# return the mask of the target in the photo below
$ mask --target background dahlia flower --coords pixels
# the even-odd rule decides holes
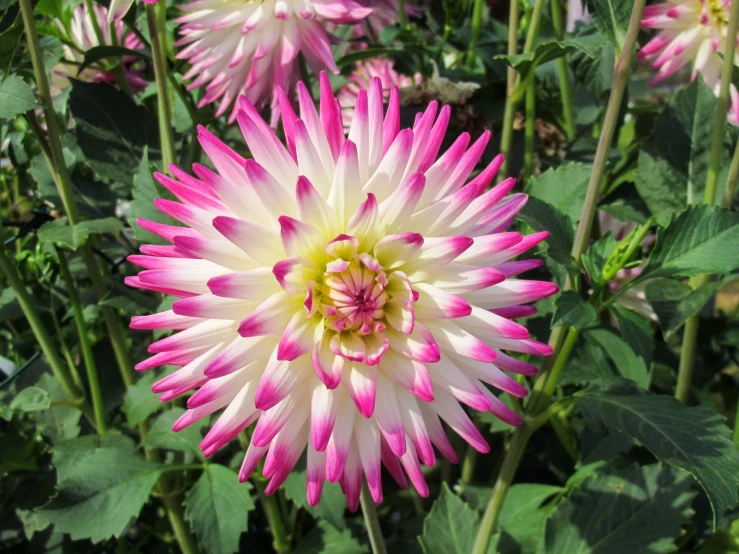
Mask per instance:
[[[341,106],[344,124],[349,127],[360,90],[369,88],[372,79],[379,78],[382,85],[384,100],[388,101],[392,87],[402,88],[421,83],[423,77],[418,73],[412,78],[406,75],[398,73],[394,68],[393,62],[385,58],[379,57],[358,62],[353,73],[349,77],[349,82],[338,91],[337,97]]]
[[[658,73],[651,83],[655,84],[670,76],[687,64],[692,64],[692,79],[700,72],[707,84],[718,94],[720,87],[720,78],[723,56],[728,40],[736,40],[739,45],[739,37],[727,37],[727,30],[731,0],[670,0],[666,2],[645,7],[641,26],[660,30],[658,34],[639,51],[639,58],[650,61]],[[731,84],[729,121],[739,125],[739,92],[735,86]],[[734,64],[739,66],[739,50],[736,50]]]
[[[297,55],[302,52],[307,62],[316,73],[325,68],[338,73],[328,34],[322,23],[355,23],[372,14],[372,10],[351,0],[196,0],[182,7],[186,14],[177,20],[183,24],[180,30],[182,36],[175,45],[182,48],[176,57],[189,60],[192,68],[183,76],[184,80],[193,79],[187,88],[191,90],[205,85],[206,92],[200,102],[200,106],[219,101],[217,116],[221,116],[232,107],[229,121],[235,120],[240,107],[233,101],[241,94],[245,94],[250,102],[259,107],[271,94],[273,113],[277,106],[277,89],[291,90],[297,72]]]
[[[115,74],[111,71],[101,70],[90,66],[79,73],[79,66],[84,60],[84,53],[94,47],[105,45],[120,45],[133,50],[143,49],[144,45],[133,32],[127,32],[123,21],[115,21],[112,25],[115,33],[113,37],[108,20],[108,13],[105,7],[99,4],[94,4],[94,15],[103,39],[101,44],[94,28],[92,18],[85,3],[75,9],[71,18],[68,38],[72,41],[73,46],[65,44],[63,48],[65,61],[74,63],[61,63],[53,69],[52,80],[52,87],[56,93],[67,86],[69,77],[91,82],[105,82],[113,85],[117,84]],[[134,93],[142,92],[149,83],[144,79],[144,64],[139,58],[132,56],[124,56],[122,61],[123,75],[130,90]],[[57,25],[62,32],[67,32],[62,21],[56,20]]]
[[[400,130],[398,92],[394,88],[384,115],[382,85],[377,77],[359,93],[351,127],[345,137],[340,110],[326,75],[322,73],[320,108],[318,112],[305,86],[298,82],[299,118],[283,93],[280,98],[286,145],[282,144],[247,98],[239,98],[237,120],[253,158],[245,159],[201,126],[198,137],[216,171],[195,163],[192,175],[171,165],[172,177],[154,175],[179,201],[156,199],[157,208],[186,226],[182,227],[140,220],[139,225],[173,243],[167,246],[145,245],[129,260],[145,269],[126,283],[177,297],[170,311],[132,318],[135,329],[174,329],[180,332],[149,345],[150,358],[136,366],[141,370],[169,363],[183,367],[152,386],[164,402],[191,390],[187,411],[174,425],[175,432],[222,409],[221,415],[200,444],[206,455],[211,455],[251,424],[257,422],[238,477],[245,481],[263,458],[268,493],[277,490],[307,448],[307,497],[312,506],[319,502],[324,481],[340,482],[352,510],[357,508],[363,475],[376,502],[382,498],[381,462],[403,487],[409,479],[422,496],[429,493],[419,463],[435,464],[435,448],[450,461],[458,460],[441,420],[482,453],[490,449],[460,404],[491,413],[515,426],[521,419],[491,392],[487,385],[523,398],[527,389],[504,372],[532,375],[537,369],[506,352],[548,355],[551,348],[530,338],[527,329],[511,319],[536,312],[526,304],[556,292],[554,284],[514,278],[541,263],[537,260],[510,261],[546,238],[546,232],[526,236],[506,230],[528,197],[509,193],[515,181],[512,177],[487,190],[503,160],[499,155],[478,176],[469,179],[491,136],[487,131],[472,144],[465,132],[438,158],[451,110],[432,103],[411,128]]]
[[[110,21],[119,20],[123,18],[129,10],[132,5],[134,0],[111,0],[109,7],[109,12],[108,16]],[[143,2],[151,4],[155,4],[157,0],[142,0]]]

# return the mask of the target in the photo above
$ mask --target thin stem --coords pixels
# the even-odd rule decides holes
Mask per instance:
[[[576,129],[573,106],[573,100],[571,92],[567,63],[567,59],[563,56],[556,60],[556,66],[560,88],[560,95],[562,104],[565,133],[569,141],[574,140],[576,133]],[[561,41],[564,37],[564,27],[562,11],[560,0],[551,0],[552,21],[556,38]]]
[[[406,8],[406,4],[405,0],[397,0],[397,4],[399,21],[401,28],[405,28],[408,22]]]
[[[152,46],[152,56],[154,64],[155,77],[157,88],[157,106],[163,166],[165,171],[175,159],[174,142],[172,127],[172,112],[167,84],[166,43],[166,2],[159,2],[155,5],[146,3],[145,9]]]
[[[366,483],[363,482],[361,492],[360,501],[373,554],[387,554],[387,550],[385,544],[377,514],[375,503],[371,496]]]
[[[81,402],[84,397],[83,392],[78,388],[33,303],[30,296],[23,283],[15,265],[7,255],[2,244],[2,236],[0,227],[0,269],[7,279],[14,292],[28,322],[53,372],[55,377],[59,382],[68,398],[74,402]]]
[[[617,117],[629,75],[631,60],[646,0],[636,0],[631,16],[622,51],[619,56],[614,73],[613,84],[604,120],[603,128],[595,155],[593,168],[571,256],[577,260],[581,257],[589,240],[602,179],[605,169],[607,154],[614,135]],[[532,431],[525,422],[514,433],[482,521],[473,550],[473,554],[485,554],[486,552],[508,490]],[[527,415],[534,417],[550,404],[552,392],[556,389],[558,380],[577,339],[578,331],[570,329],[562,347],[558,354],[550,372],[543,373],[537,380],[534,389],[535,394],[527,407]],[[564,339],[565,329],[560,327],[553,330],[550,336],[549,345],[555,345]],[[573,282],[569,277],[564,288],[571,289]]]
[[[739,180],[739,143],[737,143],[733,156],[726,184],[724,195],[722,199],[721,205],[726,208],[730,208],[733,204],[734,198],[736,192],[737,184]]]
[[[264,489],[264,485],[258,478],[253,480],[256,489],[266,516],[273,538],[273,548],[279,554],[289,552],[290,546],[288,538],[286,534],[285,529],[277,499],[274,495],[267,495]]]
[[[715,201],[718,175],[725,131],[732,72],[734,66],[735,40],[728,40],[726,46],[722,70],[720,90],[716,107],[712,146],[704,193],[703,203],[713,205]],[[690,392],[699,324],[699,314],[695,314],[687,320],[683,334],[675,397],[683,403],[687,401]],[[739,24],[739,2],[734,2],[731,7],[727,33],[727,37],[736,37]],[[695,289],[709,281],[711,277],[701,276],[691,279],[690,285]],[[734,165],[732,160],[732,170]]]
[[[536,99],[535,80],[532,71],[527,88],[525,103],[525,138],[524,161],[524,179],[531,177],[534,170],[535,130],[535,121]]]
[[[466,58],[466,63],[469,68],[474,68],[475,56],[474,50],[479,42],[482,32],[483,14],[484,0],[474,0],[471,27],[472,33]]]
[[[182,554],[198,554],[199,550],[190,530],[188,525],[185,520],[181,496],[178,494],[173,496],[167,489],[166,485],[160,484],[159,488],[162,493],[161,499],[167,513],[168,518],[174,532],[179,547]]]
[[[84,319],[83,310],[78,291],[68,265],[65,254],[60,248],[56,249],[62,277],[65,283],[72,308],[79,339],[80,347],[86,368],[96,427],[99,434],[104,434],[106,430],[105,412],[99,378],[90,340]]]
[[[98,41],[98,45],[101,46],[105,45],[105,40],[94,9],[94,5],[93,0],[85,0],[85,4],[88,14],[88,18],[90,19],[93,29],[95,35]]]
[[[476,449],[470,445],[467,445],[465,456],[463,460],[460,481],[460,488],[463,488],[472,481],[475,469],[478,453]]]

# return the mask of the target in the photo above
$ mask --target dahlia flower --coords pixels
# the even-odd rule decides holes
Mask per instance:
[[[52,87],[56,92],[65,87],[69,77],[91,82],[105,82],[113,85],[117,84],[115,73],[91,66],[78,73],[79,66],[84,60],[84,54],[87,50],[101,45],[93,25],[93,21],[85,3],[75,9],[71,18],[68,38],[72,41],[73,46],[65,44],[63,48],[65,61],[74,63],[62,63],[54,68],[52,76]],[[94,4],[94,15],[103,39],[102,45],[120,45],[133,50],[141,49],[145,46],[134,33],[126,31],[123,21],[114,21],[115,38],[111,33],[111,28],[108,22],[108,14],[106,8],[99,4]],[[123,74],[128,86],[133,93],[138,93],[145,89],[148,83],[144,78],[144,63],[134,56],[124,56],[122,62]],[[57,25],[61,31],[67,33],[62,21],[57,20]]]
[[[110,22],[122,19],[130,9],[133,3],[133,0],[111,0],[110,4],[108,17]],[[142,0],[144,3],[155,4],[157,0]]]
[[[687,64],[692,63],[692,79],[700,72],[708,85],[718,94],[720,87],[720,78],[723,56],[728,40],[736,40],[739,44],[739,37],[727,37],[727,30],[731,0],[669,0],[666,2],[649,6],[644,9],[643,27],[659,29],[659,33],[640,50],[639,55],[641,59],[651,61],[653,66],[658,72],[652,83],[655,84],[670,76]],[[731,88],[731,106],[728,119],[735,124],[739,124],[739,93],[732,83]],[[739,51],[737,49],[734,60],[735,65],[739,65]]]
[[[324,68],[338,73],[327,32],[321,22],[354,23],[372,14],[372,9],[364,7],[352,0],[196,0],[182,7],[187,13],[177,20],[183,24],[180,30],[182,36],[175,45],[182,48],[176,56],[180,59],[188,59],[192,65],[183,80],[193,79],[187,88],[191,90],[205,85],[206,91],[200,103],[200,107],[218,100],[217,116],[221,116],[232,107],[229,121],[235,120],[240,108],[234,101],[243,92],[251,103],[260,106],[271,94],[274,122],[277,117],[277,88],[289,90],[294,83],[297,72],[297,56],[301,52],[310,66],[317,72]]]
[[[175,432],[224,408],[199,446],[209,456],[256,421],[238,478],[244,482],[263,458],[268,493],[275,492],[307,448],[307,498],[312,506],[319,502],[324,481],[340,482],[351,510],[357,508],[363,476],[375,501],[382,499],[381,463],[403,487],[409,479],[422,496],[428,492],[420,464],[435,464],[434,445],[447,460],[458,460],[441,424],[441,420],[482,453],[490,449],[460,404],[490,412],[514,426],[521,421],[486,385],[523,398],[528,391],[505,371],[532,376],[537,368],[505,352],[550,355],[550,347],[531,339],[525,327],[510,320],[536,312],[526,304],[556,292],[552,283],[513,278],[540,263],[536,260],[510,261],[547,237],[545,232],[526,236],[506,230],[527,196],[508,193],[515,183],[513,178],[487,190],[503,160],[499,155],[476,177],[469,179],[491,136],[487,131],[473,143],[465,132],[437,159],[451,111],[433,102],[410,129],[400,130],[398,92],[394,89],[385,115],[379,78],[359,93],[349,134],[345,136],[340,110],[326,75],[321,73],[319,112],[302,82],[297,84],[300,118],[282,93],[280,97],[285,146],[244,96],[238,100],[237,120],[253,158],[245,159],[201,126],[198,139],[216,170],[196,163],[192,175],[171,165],[172,178],[158,173],[154,177],[180,201],[156,199],[155,206],[185,227],[139,220],[141,226],[173,244],[144,246],[130,261],[144,268],[128,285],[176,296],[171,310],[132,319],[134,329],[174,329],[180,332],[149,345],[152,356],[136,366],[139,371],[164,364],[183,366],[152,386],[164,402],[192,390],[187,411],[173,426]]]
[[[341,106],[344,124],[349,127],[360,90],[369,88],[372,78],[379,78],[383,89],[383,98],[388,101],[392,87],[403,88],[422,82],[421,74],[417,74],[412,78],[397,72],[393,66],[393,62],[384,58],[377,57],[357,63],[354,71],[349,78],[349,82],[338,91],[337,97]]]

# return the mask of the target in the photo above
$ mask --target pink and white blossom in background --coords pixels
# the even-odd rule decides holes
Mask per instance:
[[[352,0],[196,0],[183,6],[184,15],[179,18],[181,38],[175,43],[180,49],[176,57],[190,61],[191,67],[183,78],[190,81],[188,91],[205,86],[205,93],[200,102],[200,106],[218,101],[217,117],[230,111],[229,121],[235,121],[239,110],[236,98],[243,93],[254,106],[260,107],[270,98],[273,111],[273,124],[277,117],[277,89],[292,90],[298,73],[298,54],[302,54],[308,64],[316,73],[325,68],[338,73],[329,35],[323,23],[354,24],[373,14],[373,10]]]
[[[111,0],[109,7],[109,12],[108,17],[109,21],[117,21],[123,18],[130,9],[134,0]],[[144,3],[155,4],[157,0],[142,0]]]
[[[421,83],[423,77],[417,73],[413,78],[395,71],[393,62],[385,58],[378,57],[363,61],[357,63],[354,71],[349,78],[349,82],[338,91],[337,97],[341,106],[345,126],[349,126],[351,122],[351,117],[354,111],[359,93],[363,89],[368,89],[372,79],[379,78],[382,85],[384,99],[388,101],[392,87],[402,88]]]
[[[652,83],[655,84],[672,75],[682,67],[688,64],[692,65],[692,79],[700,73],[707,84],[718,94],[724,53],[728,40],[735,40],[739,45],[739,37],[729,37],[727,31],[731,0],[669,0],[666,2],[645,7],[641,26],[651,29],[659,29],[657,35],[640,49],[639,58],[649,61],[658,72]],[[739,91],[732,83],[730,91],[730,108],[728,116],[730,122],[739,126]],[[735,52],[734,64],[739,66],[739,50]]]
[[[524,398],[528,390],[506,372],[533,376],[536,367],[509,354],[550,355],[550,347],[535,340],[513,319],[537,312],[528,304],[558,291],[552,282],[518,279],[519,274],[542,265],[539,259],[514,259],[548,237],[546,231],[525,236],[507,229],[528,198],[523,193],[510,194],[515,178],[488,189],[503,161],[498,155],[475,178],[469,179],[491,137],[488,130],[473,142],[466,132],[439,156],[451,113],[433,101],[411,128],[401,130],[398,88],[392,89],[386,114],[382,84],[377,78],[358,93],[351,126],[345,135],[340,108],[325,74],[321,73],[319,111],[302,81],[297,84],[299,117],[284,94],[279,95],[285,145],[245,97],[238,99],[236,118],[253,158],[245,159],[204,128],[199,129],[199,141],[216,170],[195,163],[192,174],[170,165],[172,176],[154,175],[179,201],[156,199],[155,206],[185,227],[140,220],[139,225],[172,243],[166,246],[146,245],[130,261],[144,269],[127,284],[177,297],[170,310],[132,319],[134,329],[173,329],[180,332],[149,345],[151,356],[136,367],[141,370],[168,364],[182,367],[152,386],[164,402],[190,391],[187,412],[173,425],[176,431],[224,409],[199,446],[210,456],[253,422],[257,422],[238,477],[246,481],[262,457],[270,494],[287,478],[302,452],[307,449],[307,498],[312,506],[319,502],[324,481],[340,482],[351,510],[357,509],[363,477],[375,501],[382,500],[381,465],[404,487],[409,480],[423,496],[429,493],[420,464],[434,465],[437,451],[452,463],[458,460],[441,421],[482,453],[490,448],[460,404],[491,413],[513,426],[521,421],[487,386]]]
[[[116,20],[112,25],[115,33],[113,36],[108,20],[107,8],[99,4],[94,4],[94,14],[102,39],[102,44],[95,30],[91,15],[87,8],[87,4],[82,4],[75,9],[71,18],[68,32],[62,21],[56,20],[57,25],[62,32],[68,35],[72,45],[64,44],[64,61],[56,66],[52,71],[52,80],[51,84],[53,93],[57,93],[68,85],[68,78],[74,78],[91,82],[102,82],[117,85],[116,77],[113,72],[89,67],[79,73],[79,66],[84,60],[86,51],[101,45],[119,45],[134,50],[142,49],[144,45],[134,33],[126,31],[124,23]],[[124,56],[122,63],[124,77],[131,92],[136,93],[143,91],[149,83],[144,78],[144,62],[135,56]]]

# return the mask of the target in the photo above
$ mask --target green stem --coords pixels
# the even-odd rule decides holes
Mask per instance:
[[[175,162],[174,140],[172,128],[172,112],[167,83],[167,74],[166,17],[166,2],[159,2],[155,5],[146,3],[145,9],[151,41],[158,102],[158,114],[163,168],[167,172],[168,165]]]
[[[474,50],[479,42],[482,32],[483,16],[484,0],[474,0],[471,27],[472,33],[466,58],[466,63],[469,69],[474,68],[475,54]]]
[[[14,292],[28,322],[50,366],[55,377],[59,382],[68,398],[74,402],[81,402],[84,397],[83,392],[77,387],[48,331],[36,309],[20,277],[14,264],[6,254],[2,239],[2,233],[0,227],[0,269],[7,279]]]
[[[576,129],[573,106],[573,100],[571,92],[567,63],[567,59],[563,56],[556,60],[556,66],[560,88],[560,93],[562,105],[565,131],[568,140],[571,141],[575,138],[576,133]],[[562,11],[560,0],[551,0],[552,21],[556,38],[561,41],[564,37],[564,27]]]
[[[733,204],[734,198],[736,191],[737,183],[739,180],[739,143],[737,143],[733,156],[726,184],[724,195],[722,199],[721,205],[726,208],[731,208]]]
[[[82,354],[86,368],[96,427],[99,434],[103,434],[107,431],[106,426],[104,407],[97,368],[93,354],[92,347],[84,319],[83,310],[78,291],[68,265],[65,254],[61,249],[56,249],[62,277],[67,288],[69,299],[73,312]]]
[[[408,22],[406,8],[406,4],[405,0],[397,0],[397,5],[398,11],[399,21],[401,28],[405,28]]]
[[[525,138],[524,161],[524,179],[527,179],[533,175],[534,167],[535,133],[535,119],[536,99],[535,80],[532,71],[527,88],[525,102]]]
[[[94,5],[93,0],[85,0],[85,5],[87,9],[88,15],[93,27],[94,33],[98,41],[98,45],[101,46],[105,45],[105,40],[94,9]]]
[[[387,550],[385,544],[376,510],[376,505],[369,492],[367,485],[363,481],[361,492],[360,501],[373,554],[387,554]]]
[[[184,511],[180,494],[174,495],[167,490],[167,486],[160,482],[159,490],[163,492],[161,499],[166,511],[171,526],[174,532],[179,547],[182,554],[198,554],[199,550],[187,524],[184,517]]]
[[[624,41],[624,47],[618,59],[614,73],[613,84],[604,120],[603,128],[598,144],[584,204],[571,256],[577,261],[582,256],[589,240],[601,183],[605,169],[607,154],[612,142],[618,115],[628,78],[632,56],[646,0],[636,0]],[[485,554],[486,552],[508,490],[532,431],[525,422],[514,432],[510,447],[506,455],[476,538],[473,554]],[[562,371],[580,333],[572,328],[568,330],[566,338],[564,328],[558,327],[551,332],[549,345],[556,345],[564,339],[562,347],[559,351],[550,371],[542,373],[535,384],[534,391],[526,411],[528,416],[535,417],[548,406]],[[564,288],[568,289],[572,287],[572,279],[568,278]]]
[[[460,487],[463,488],[472,481],[474,475],[478,453],[477,450],[470,445],[467,445],[465,456],[462,465],[460,481]]]
[[[728,40],[726,46],[722,69],[720,90],[716,107],[711,154],[707,174],[703,203],[713,205],[716,200],[716,191],[725,131],[732,72],[734,67],[734,57],[736,44],[736,40]],[[683,403],[687,401],[690,392],[699,324],[699,314],[695,314],[687,320],[683,334],[675,397]],[[739,24],[739,2],[734,2],[731,6],[727,32],[727,37],[736,37]],[[702,276],[691,280],[691,285],[694,289],[709,281],[710,277]]]
[[[285,529],[277,499],[274,495],[267,495],[264,491],[264,485],[257,477],[253,481],[264,510],[273,538],[273,548],[279,554],[289,552],[290,546]]]

